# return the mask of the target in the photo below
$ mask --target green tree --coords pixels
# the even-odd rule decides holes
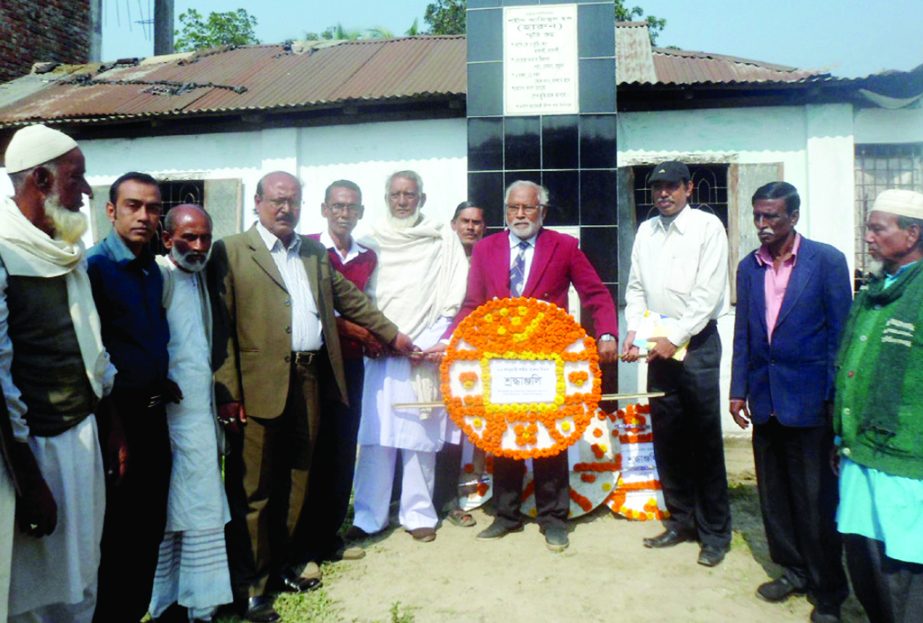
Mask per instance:
[[[436,0],[425,7],[424,21],[428,26],[427,34],[446,35],[465,34],[466,30],[466,0]]]
[[[255,35],[254,29],[257,24],[257,19],[249,15],[245,9],[225,12],[211,12],[206,20],[196,9],[189,9],[179,15],[180,29],[175,32],[177,37],[175,47],[177,51],[189,51],[229,45],[236,46],[255,44],[261,43]]]
[[[638,6],[628,8],[622,0],[615,0],[615,18],[617,22],[622,22],[633,21],[637,18],[643,17],[647,23],[651,41],[651,44],[655,44],[657,38],[662,31],[666,24],[666,19],[650,15],[644,17],[644,12],[642,8]]]
[[[305,33],[304,39],[309,41],[326,40],[346,41],[365,40],[384,39],[393,38],[394,34],[386,28],[382,27],[374,27],[363,30],[357,29],[346,29],[340,22],[335,25],[328,27],[320,33],[312,32]]]
[[[427,5],[424,16],[424,20],[428,26],[428,33],[438,35],[464,34],[466,30],[466,0],[436,0]],[[657,37],[666,25],[666,19],[653,16],[645,16],[642,8],[637,6],[627,7],[624,0],[614,0],[616,21],[632,21],[643,16],[648,25],[652,44],[656,42]]]

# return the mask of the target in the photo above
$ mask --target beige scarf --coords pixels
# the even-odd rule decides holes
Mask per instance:
[[[372,240],[361,242],[378,253],[380,260],[370,288],[370,294],[380,310],[406,334],[416,340],[441,317],[454,317],[460,308],[466,292],[468,263],[464,250],[455,232],[446,224],[438,224],[424,216],[417,225],[404,229],[395,228],[385,217],[372,228]],[[437,367],[430,364],[413,366],[411,381],[419,402],[433,402],[439,396],[439,375]],[[421,418],[428,416],[429,410],[421,410]]]
[[[52,238],[36,227],[25,217],[12,199],[6,196],[0,204],[0,256],[7,272],[13,276],[51,278],[67,275],[65,279],[70,313],[88,379],[97,397],[103,397],[103,378],[109,362],[108,354],[102,344],[99,319],[93,299],[90,282],[83,264],[84,248],[83,243],[72,244]]]

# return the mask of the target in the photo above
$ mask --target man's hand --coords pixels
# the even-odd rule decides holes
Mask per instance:
[[[104,452],[104,466],[106,470],[106,478],[116,486],[121,483],[127,473],[129,456],[126,438],[120,415],[116,410],[114,401],[105,398],[100,404],[99,411],[105,415],[109,424]]]
[[[840,471],[840,456],[838,451],[838,447],[835,445],[831,447],[829,459],[829,463],[832,471],[835,476],[839,477]]]
[[[423,351],[423,357],[428,361],[432,363],[440,363],[447,348],[447,344],[440,341],[429,348]]]
[[[238,402],[230,402],[218,406],[218,421],[231,432],[236,433],[240,432],[247,421],[247,417],[242,403]]]
[[[411,338],[403,333],[398,333],[396,337],[392,341],[390,345],[395,351],[401,354],[409,356],[413,353],[420,351],[419,347],[415,346]]]
[[[673,344],[665,337],[655,337],[649,339],[648,355],[647,360],[650,362],[660,359],[668,360],[673,357],[678,347]]]
[[[616,361],[618,356],[617,341],[615,340],[609,340],[603,341],[597,340],[597,350],[600,363],[608,364]]]
[[[164,383],[163,390],[163,398],[164,402],[179,403],[183,400],[183,394],[178,384],[171,379],[167,378]]]
[[[629,331],[626,336],[623,345],[621,357],[622,361],[627,362],[636,362],[639,358],[639,348],[633,344],[636,333],[635,331]]]
[[[17,496],[15,514],[20,529],[23,533],[36,538],[51,534],[55,529],[57,521],[57,505],[28,445],[24,443],[14,442],[11,448],[13,460],[18,467],[18,471],[23,474],[22,483],[23,495]]]
[[[40,475],[39,478],[30,483],[22,495],[16,498],[16,517],[21,531],[29,536],[39,538],[50,534],[54,531],[57,521],[57,506],[53,496],[44,479]]]
[[[336,318],[338,331],[342,335],[358,341],[362,344],[364,355],[373,358],[377,358],[385,352],[385,347],[377,337],[365,328],[353,322],[341,317]]]
[[[747,429],[752,419],[745,400],[737,399],[731,399],[729,405],[729,411],[736,424],[742,429]]]

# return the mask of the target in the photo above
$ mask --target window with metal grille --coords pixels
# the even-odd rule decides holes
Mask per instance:
[[[159,182],[163,207],[163,211],[157,233],[151,241],[152,250],[157,254],[166,254],[162,241],[163,223],[168,211],[173,207],[184,204],[196,204],[204,207],[204,192],[205,184],[204,180],[168,180]]]
[[[711,211],[720,219],[727,229],[728,223],[728,164],[689,164],[689,168],[694,186],[693,194],[689,201],[690,205]],[[659,213],[653,203],[650,186],[649,178],[654,168],[653,166],[634,166],[634,173],[635,186],[634,190],[636,217],[636,222],[640,223]]]
[[[870,259],[864,241],[866,219],[878,194],[887,189],[907,189],[923,192],[923,144],[866,144],[855,146],[855,215],[856,219],[855,246],[855,259],[857,286],[867,273]]]

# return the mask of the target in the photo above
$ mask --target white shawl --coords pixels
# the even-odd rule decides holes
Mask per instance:
[[[441,318],[453,318],[460,308],[466,293],[468,262],[460,241],[449,225],[436,223],[424,216],[419,223],[407,229],[395,229],[385,217],[372,228],[372,239],[367,245],[379,254],[379,263],[368,289],[370,296],[384,315],[415,341],[426,334]],[[410,380],[419,401],[430,402],[437,398],[439,386],[438,371],[434,365],[422,364],[413,367]],[[429,409],[420,410],[420,416],[425,419],[429,414]]]
[[[7,272],[12,276],[51,278],[65,275],[70,316],[74,327],[88,379],[97,397],[104,396],[104,380],[109,362],[108,354],[102,344],[99,319],[94,302],[89,278],[81,261],[84,255],[84,247],[82,243],[73,244],[54,239],[36,227],[25,217],[12,199],[6,196],[0,204],[0,256]]]

